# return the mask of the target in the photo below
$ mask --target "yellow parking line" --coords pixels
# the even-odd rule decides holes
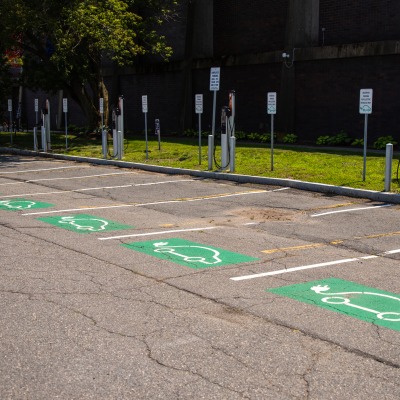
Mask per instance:
[[[306,245],[295,246],[283,248],[279,248],[267,250],[262,251],[263,253],[270,254],[277,252],[294,251],[321,247],[329,245],[335,245],[343,242],[341,240],[337,240],[327,243],[318,243]]]
[[[266,254],[270,254],[278,252],[295,251],[299,250],[303,250],[313,248],[317,248],[326,246],[331,245],[337,245],[342,243],[346,240],[355,240],[370,239],[400,235],[400,231],[395,231],[397,232],[392,232],[377,234],[363,236],[359,236],[351,238],[345,239],[340,239],[332,241],[325,243],[316,243],[312,244],[295,246],[282,248],[278,248],[266,250],[261,251]]]

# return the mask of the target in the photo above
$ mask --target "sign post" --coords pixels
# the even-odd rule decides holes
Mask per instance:
[[[9,121],[9,132],[11,133],[10,140],[11,145],[13,144],[13,140],[12,131],[13,130],[12,125],[13,124],[12,117],[12,99],[8,99],[8,103]]]
[[[197,115],[198,113],[199,139],[199,165],[201,165],[201,115],[203,112],[203,95],[201,94],[196,94],[195,97],[195,111]]]
[[[104,98],[100,98],[99,101],[99,110],[101,118],[101,125],[102,145],[102,153],[103,159],[107,159],[108,148],[107,147],[107,132],[104,128]]]
[[[220,67],[214,67],[210,69],[210,91],[213,91],[213,101],[212,124],[212,130],[211,135],[208,136],[208,169],[211,170],[213,166],[214,144],[215,130],[216,108],[216,96],[219,89],[220,83]]]
[[[68,104],[68,100],[67,98],[63,98],[63,110],[65,118],[65,130],[66,150],[68,150],[68,129],[67,122]]]
[[[146,160],[148,160],[148,141],[147,126],[147,122],[148,104],[148,100],[147,95],[143,95],[142,98],[142,112],[144,113],[145,119],[145,133],[146,151]]]
[[[220,67],[212,67],[210,71],[210,91],[213,91],[213,105],[212,126],[212,134],[214,138],[215,133],[215,129],[216,107],[216,94],[220,87]]]
[[[368,121],[368,114],[372,114],[373,89],[361,89],[360,92],[359,109],[359,113],[364,115],[364,132],[363,155],[363,181],[367,180],[366,179],[366,167],[367,145]]]
[[[277,96],[276,92],[269,92],[267,95],[267,113],[272,116],[271,117],[271,171],[275,170],[274,169],[274,115],[276,114],[276,110]]]

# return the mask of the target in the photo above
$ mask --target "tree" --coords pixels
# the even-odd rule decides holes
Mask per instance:
[[[138,56],[153,53],[167,60],[173,51],[166,43],[165,38],[157,32],[157,27],[173,14],[178,0],[0,0],[0,20],[2,24],[0,31],[0,43],[6,48],[21,48],[23,52],[23,72],[21,76],[22,85],[34,89],[42,89],[48,91],[64,90],[67,96],[75,100],[81,107],[91,128],[97,126],[99,121],[98,106],[98,99],[103,96],[106,110],[108,105],[108,92],[103,80],[102,67],[104,60],[111,60],[119,66],[129,65],[135,62]]]

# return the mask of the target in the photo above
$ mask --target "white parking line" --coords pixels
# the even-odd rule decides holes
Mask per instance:
[[[199,231],[210,230],[220,228],[215,226],[215,227],[192,228],[188,229],[173,230],[169,230],[154,232],[142,233],[138,234],[134,234],[115,236],[112,237],[98,238],[98,240],[106,240],[119,239],[133,237],[138,237],[156,235],[162,235],[172,233],[188,232]]]
[[[90,168],[90,166],[62,166],[64,167],[49,168],[43,169],[29,170],[11,171],[0,172],[0,176],[6,174],[16,174],[21,173],[34,172],[47,171],[64,169],[83,168]]]
[[[278,275],[294,272],[302,270],[311,269],[340,264],[349,263],[361,260],[365,260],[374,259],[386,255],[400,253],[400,249],[393,250],[384,252],[377,255],[373,255],[353,258],[337,260],[333,261],[302,266],[284,269],[262,273],[229,278],[234,281],[248,280],[262,277]]]
[[[321,213],[311,215],[311,217],[316,217],[333,214],[340,213],[357,211],[362,210],[372,210],[384,207],[390,207],[394,205],[395,204],[386,204],[382,205],[372,206],[366,207],[362,207],[349,209],[343,210],[338,210]]]
[[[132,174],[137,174],[137,172],[119,172],[115,173],[101,174],[82,176],[68,177],[46,178],[36,179],[19,182],[4,183],[0,183],[0,186],[7,185],[14,185],[21,184],[38,182],[43,181],[49,181],[64,180],[83,179],[96,177],[111,176],[115,175]]]
[[[38,196],[58,194],[62,194],[76,192],[93,191],[107,189],[113,189],[133,187],[143,186],[147,186],[163,184],[168,183],[182,182],[193,181],[192,179],[185,179],[187,180],[182,180],[164,181],[147,183],[139,184],[132,184],[112,186],[97,187],[87,188],[75,189],[62,191],[42,192],[30,193],[24,194],[10,195],[0,196],[0,198],[12,198],[32,196]]]
[[[21,215],[25,216],[32,215],[55,214],[60,213],[80,211],[107,209],[123,208],[130,207],[141,207],[153,205],[157,205],[177,203],[190,202],[204,201],[209,200],[217,200],[223,198],[235,196],[251,195],[265,193],[275,192],[276,190],[266,191],[268,190],[260,190],[256,191],[249,191],[230,194],[221,194],[205,196],[197,198],[190,198],[178,199],[166,201],[152,202],[146,203],[124,204],[109,206],[85,207],[70,209],[48,211],[27,213]]]

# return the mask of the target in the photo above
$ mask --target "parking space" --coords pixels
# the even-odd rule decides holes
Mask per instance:
[[[85,263],[96,264],[104,271],[116,268],[131,274],[123,279],[147,279],[146,284],[166,285],[179,296],[189,295],[235,311],[237,320],[255,318],[290,332],[298,331],[310,339],[333,345],[353,354],[354,358],[382,362],[392,367],[396,376],[400,363],[400,246],[399,205],[376,203],[368,200],[318,194],[281,187],[239,184],[176,175],[156,174],[135,170],[32,158],[1,156],[0,181],[0,212],[7,260],[11,260],[13,254],[21,261],[17,241],[22,241],[24,250],[31,259],[25,261],[27,268],[32,263],[40,269],[73,254],[73,264],[61,263],[66,270],[85,270]],[[389,395],[400,394],[398,385],[389,389]],[[50,248],[58,253],[50,261],[48,252]],[[32,258],[40,256],[42,247],[45,257],[39,261]]]

